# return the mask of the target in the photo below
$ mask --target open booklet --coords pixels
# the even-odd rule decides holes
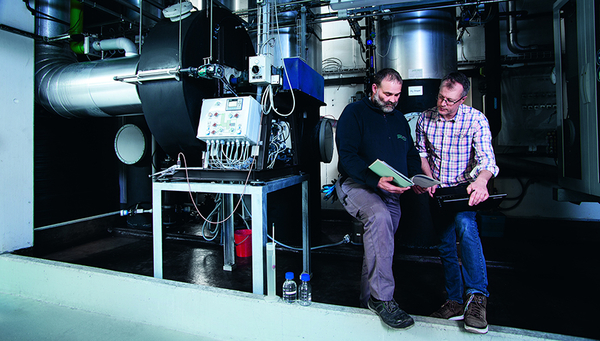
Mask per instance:
[[[397,170],[390,166],[384,161],[377,159],[368,168],[381,177],[393,177],[394,179],[393,183],[400,187],[409,187],[415,185],[425,188],[440,184],[439,180],[436,180],[423,174],[418,174],[410,178],[397,171]]]

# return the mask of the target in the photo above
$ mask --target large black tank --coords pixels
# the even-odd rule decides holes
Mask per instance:
[[[248,57],[254,55],[254,48],[241,19],[227,10],[220,8],[213,9],[195,12],[180,22],[173,22],[166,20],[157,24],[149,33],[143,46],[143,52],[139,60],[138,72],[181,67],[181,69],[202,66],[205,58],[210,56],[212,43],[212,62],[242,70],[247,69]],[[166,153],[176,159],[178,152],[184,152],[189,164],[199,161],[205,145],[195,137],[199,121],[202,99],[207,98],[219,97],[220,85],[217,80],[197,79],[183,76],[180,80],[173,79],[143,82],[137,86],[146,120],[157,142]],[[181,66],[179,55],[180,45],[181,47]]]

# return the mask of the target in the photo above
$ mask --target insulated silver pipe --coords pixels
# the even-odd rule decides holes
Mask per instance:
[[[70,20],[70,1],[40,0],[36,1],[36,10],[58,20],[49,20],[42,16],[36,16],[36,32],[39,36],[51,38],[63,35],[68,32]]]
[[[136,74],[139,56],[120,58],[78,63],[74,54],[67,43],[57,42],[51,44],[39,42],[36,46],[36,101],[49,110],[65,117],[107,117],[121,115],[142,113],[142,107],[135,85],[114,80],[115,76]],[[70,9],[65,1],[42,0],[38,2],[38,11],[51,15],[67,23],[70,21]],[[68,31],[68,25],[48,20],[37,20],[36,34],[47,37],[55,37]]]
[[[47,109],[69,118],[76,117],[108,117],[129,114],[142,113],[142,108],[135,84],[115,81],[115,76],[136,74],[139,56],[101,60],[92,62],[73,63],[68,65],[55,63],[44,64],[45,60],[53,57],[45,55],[47,59],[38,60],[37,64],[41,65],[38,70],[39,75],[36,76],[38,88],[38,101]]]

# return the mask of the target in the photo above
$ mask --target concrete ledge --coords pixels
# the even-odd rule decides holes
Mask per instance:
[[[400,331],[389,329],[381,323],[378,317],[366,309],[362,309],[315,303],[308,307],[267,302],[262,296],[248,293],[153,278],[3,253],[0,257],[0,293],[24,297],[70,308],[109,316],[121,320],[147,324],[218,340],[442,340],[461,340],[478,339],[482,336],[465,332],[461,322],[447,321],[425,317],[415,316],[416,325],[408,330]],[[490,326],[488,336],[496,339],[519,340],[573,340],[573,337],[501,327]]]

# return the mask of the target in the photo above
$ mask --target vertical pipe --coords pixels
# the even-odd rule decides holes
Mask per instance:
[[[64,1],[40,0],[36,2],[36,9],[40,12],[57,19],[57,21],[48,19],[40,16],[36,18],[36,33],[41,36],[46,37],[56,37],[64,34],[69,31],[70,15],[70,2]]]
[[[270,32],[271,21],[270,17],[271,13],[271,7],[270,0],[264,0],[264,6],[262,24],[263,24],[263,28],[262,32],[265,36],[263,39],[263,43],[261,44],[266,44],[269,38]],[[262,47],[263,46],[259,46],[259,54],[263,53],[261,49]]]
[[[484,108],[484,112],[488,119],[493,138],[499,133],[501,126],[501,109],[500,105],[501,91],[501,86],[500,81],[502,72],[501,67],[501,55],[500,46],[498,39],[500,33],[498,16],[494,16],[485,26],[485,61],[485,68],[486,90]],[[498,3],[494,4],[486,4],[485,7],[494,7],[490,9],[486,8],[486,12],[489,10],[498,13]]]
[[[143,19],[142,12],[143,4],[143,0],[139,0],[139,32],[138,45],[139,43],[138,49],[138,53],[141,54],[142,50],[142,31],[143,23],[142,25]]]
[[[311,248],[310,243],[309,215],[309,182],[310,181],[306,180],[301,183],[302,189],[302,229],[303,251],[303,273],[307,273],[311,274],[310,252]]]
[[[300,35],[301,37],[300,52],[299,56],[305,61],[307,61],[307,49],[306,45],[307,39],[307,11],[306,6],[302,6],[301,11],[301,22]]]
[[[214,30],[213,25],[213,1],[210,1],[210,19],[209,38],[209,48],[210,50],[209,55],[211,63],[213,59],[213,41],[214,43],[213,34],[214,34],[213,31]]]
[[[367,44],[366,51],[366,60],[367,66],[366,64],[369,80],[374,75],[376,71],[375,58],[374,48],[373,44]],[[370,39],[372,39],[374,22],[372,17],[368,17],[366,20],[366,39],[365,43]]]
[[[81,34],[83,31],[83,9],[82,11],[83,4],[76,0],[71,0],[70,15],[70,27],[69,32],[71,36]],[[70,46],[72,51],[78,54],[85,54],[85,44],[82,40],[82,42],[71,41]]]
[[[119,176],[120,198],[120,208],[123,209],[127,208],[128,199],[127,194],[127,181],[126,168],[125,163],[119,162]],[[119,124],[121,127],[125,125],[126,121],[124,117],[119,117]]]

